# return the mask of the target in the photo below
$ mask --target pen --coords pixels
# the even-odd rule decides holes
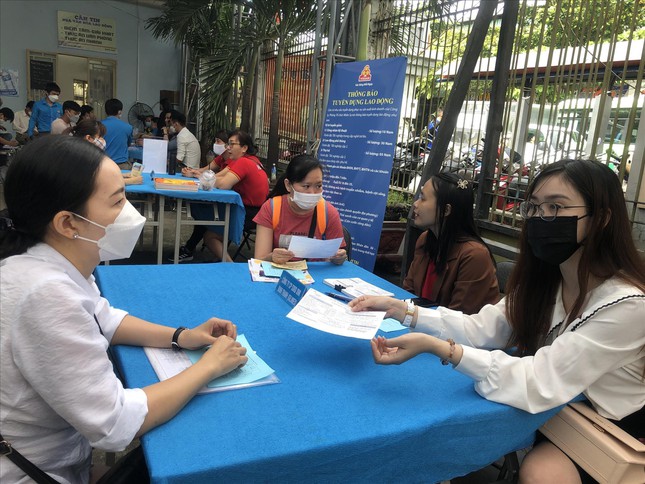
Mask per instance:
[[[352,301],[354,298],[343,295],[327,292],[326,295],[335,299],[340,300],[338,301],[348,302]]]

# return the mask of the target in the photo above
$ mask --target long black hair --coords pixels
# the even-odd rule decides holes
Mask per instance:
[[[445,269],[449,255],[455,243],[470,240],[478,241],[487,248],[494,263],[493,255],[480,236],[474,222],[473,206],[474,202],[473,182],[453,173],[441,173],[431,177],[429,181],[433,185],[436,195],[436,219],[437,234],[430,230],[428,232],[425,249],[433,261],[438,274],[442,273]],[[446,215],[448,204],[451,211]]]
[[[617,177],[609,167],[597,161],[565,159],[546,166],[532,182],[526,193],[526,201],[530,198],[539,183],[553,176],[560,176],[573,186],[583,197],[590,217],[589,226],[578,267],[578,276],[579,293],[566,321],[567,325],[576,318],[583,305],[589,286],[589,276],[593,275],[603,281],[615,276],[645,292],[645,265],[638,254],[633,240],[622,187]],[[562,277],[559,266],[547,264],[535,257],[528,243],[526,223],[520,236],[519,246],[520,251],[518,260],[507,284],[506,313],[513,330],[510,346],[517,346],[521,355],[531,355],[536,352],[550,325],[553,307]]]
[[[269,195],[269,198],[284,195],[288,193],[284,180],[288,179],[290,183],[300,182],[305,179],[310,172],[316,169],[319,169],[324,172],[322,163],[316,158],[310,155],[304,154],[296,156],[292,159],[284,172],[277,181],[275,186]]]
[[[16,156],[8,170],[5,182],[5,198],[8,218],[5,218],[0,229],[0,259],[23,253],[31,247],[44,240],[48,226],[58,212],[66,210],[85,216],[86,203],[95,189],[95,181],[100,164],[105,157],[104,152],[84,139],[66,136],[46,136],[29,143]]]

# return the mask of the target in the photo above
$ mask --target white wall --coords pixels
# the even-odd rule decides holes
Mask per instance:
[[[27,101],[27,49],[55,53],[117,60],[116,97],[123,102],[125,114],[136,100],[152,106],[158,103],[160,90],[180,90],[181,52],[171,43],[155,39],[145,27],[146,19],[161,15],[160,10],[113,0],[99,1],[53,0],[0,0],[0,67],[19,70],[19,97],[3,97],[3,107],[9,107],[15,111],[23,108]],[[108,54],[100,52],[58,47],[57,18],[58,10],[115,19],[117,54]],[[72,98],[72,93],[62,93],[63,100]],[[158,105],[153,108],[155,113],[159,112]]]

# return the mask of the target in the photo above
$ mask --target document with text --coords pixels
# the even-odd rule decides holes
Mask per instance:
[[[289,245],[288,250],[292,252],[295,257],[302,258],[327,259],[335,255],[339,249],[344,238],[341,238],[326,240],[315,239],[302,236],[292,236]]]
[[[342,336],[369,340],[374,337],[386,313],[379,311],[354,312],[344,303],[336,300],[314,289],[309,289],[296,306],[286,316],[300,323],[322,331]]]

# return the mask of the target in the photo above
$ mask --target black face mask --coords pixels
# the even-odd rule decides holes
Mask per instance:
[[[551,265],[558,265],[570,258],[580,245],[577,241],[577,223],[579,219],[577,216],[560,216],[549,222],[545,221],[538,217],[533,217],[527,220],[527,232],[529,245],[535,257]]]

